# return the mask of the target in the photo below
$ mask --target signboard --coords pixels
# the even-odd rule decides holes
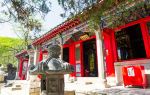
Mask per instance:
[[[81,66],[78,62],[76,65],[76,72],[81,72]]]
[[[144,66],[125,66],[127,67],[123,67],[122,70],[123,78],[124,86],[143,86],[143,88],[146,88],[147,84],[147,80],[146,75],[144,71],[145,71],[144,68]]]
[[[135,76],[134,69],[133,67],[131,67],[127,68],[128,77],[129,76]]]

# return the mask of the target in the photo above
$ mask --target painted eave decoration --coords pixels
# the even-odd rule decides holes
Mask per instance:
[[[63,23],[57,26],[48,32],[44,35],[37,39],[32,42],[34,43],[32,43],[34,46],[42,44],[44,42],[49,40],[54,37],[58,34],[63,32],[76,26],[80,24],[82,22],[78,19],[72,19],[68,21],[66,21]]]

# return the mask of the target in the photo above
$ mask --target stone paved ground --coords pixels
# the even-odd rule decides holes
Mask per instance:
[[[6,87],[5,88],[4,84],[1,86],[0,91],[0,95],[29,95],[28,92],[29,94],[28,90],[29,91],[28,87],[29,88],[28,86],[30,85],[25,81],[18,81],[15,85],[12,81],[13,85],[14,86]],[[19,87],[17,87],[18,84]]]
[[[4,84],[5,83],[0,83],[0,93],[1,93],[1,88]],[[1,94],[0,94],[0,95],[1,95]]]
[[[87,92],[76,92],[76,95],[150,95],[150,89],[136,89],[138,88],[134,89],[132,88],[128,89],[127,88],[125,89],[120,89],[116,88],[118,89],[112,88],[114,89],[110,88],[108,89],[101,89],[93,91]]]
[[[103,94],[101,95],[105,94],[104,95],[106,94],[107,95],[150,95],[150,88],[145,89],[141,88],[125,88],[122,86],[118,87],[120,86],[116,87],[109,88],[103,89],[101,89],[93,91],[93,95],[95,93],[97,95]]]
[[[101,88],[99,84],[98,85],[92,84],[84,85],[86,84],[72,83],[65,83],[65,90],[68,91],[75,91],[76,95],[150,95],[150,88],[142,89],[144,88],[125,88],[122,86],[117,86],[109,88]],[[28,88],[27,90],[28,86],[26,82],[25,84],[21,90],[12,90],[12,88],[10,87],[2,87],[1,89],[1,93],[0,95],[29,95],[27,94],[28,90],[27,92]],[[73,94],[68,94],[71,95],[75,95]],[[22,81],[21,83],[23,83]]]
[[[76,95],[150,95],[150,88],[142,89],[144,88],[125,88],[122,86],[117,86],[109,88],[104,88],[106,89],[102,88],[98,87],[99,86],[95,87],[97,86],[92,84],[86,85],[82,85],[82,86],[79,84],[71,83],[73,84],[69,83],[67,83],[65,88],[66,90],[70,90],[74,91],[75,89]]]

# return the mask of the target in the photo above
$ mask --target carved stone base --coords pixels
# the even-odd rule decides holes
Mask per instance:
[[[64,74],[48,74],[46,80],[47,81],[46,84],[47,95],[64,95]]]

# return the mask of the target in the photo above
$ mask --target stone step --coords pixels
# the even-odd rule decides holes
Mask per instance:
[[[65,90],[64,95],[75,95],[75,91],[66,91]]]
[[[21,90],[23,89],[19,87],[15,87],[17,88],[11,88],[12,91]]]
[[[15,87],[21,87],[21,85],[15,85]]]

